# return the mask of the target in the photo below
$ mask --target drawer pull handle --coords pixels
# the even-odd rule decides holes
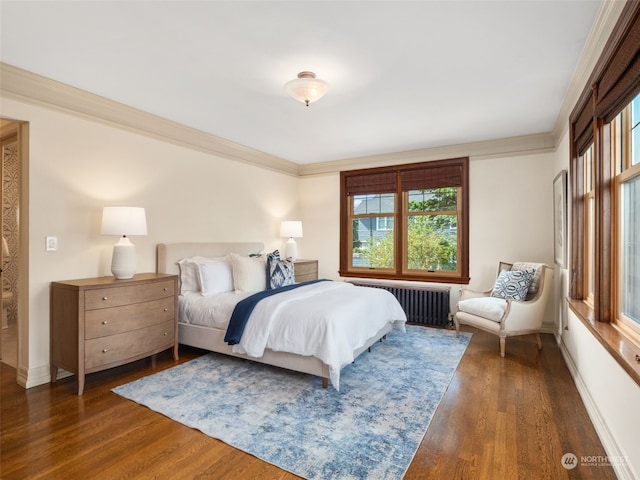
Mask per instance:
[[[164,308],[164,312],[167,312],[169,310],[166,308]]]
[[[105,296],[103,297],[102,298],[103,302],[104,301],[108,300],[108,298],[109,297]]]
[[[107,353],[108,351],[108,349],[106,348],[102,350],[102,353]]]
[[[163,289],[165,292],[168,291],[168,290],[165,286]]]
[[[107,325],[108,321],[106,320],[105,319],[102,323],[103,325]]]
[[[166,332],[164,332],[164,336],[167,336],[169,334]]]

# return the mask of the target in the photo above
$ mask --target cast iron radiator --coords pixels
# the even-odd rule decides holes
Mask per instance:
[[[445,327],[449,321],[450,303],[450,290],[447,288],[425,288],[402,286],[398,286],[389,284],[367,283],[361,283],[357,281],[349,281],[355,285],[376,288],[381,288],[389,291],[396,297],[406,314],[409,323],[413,323],[432,326]]]

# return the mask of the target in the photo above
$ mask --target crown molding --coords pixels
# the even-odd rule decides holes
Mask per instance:
[[[324,175],[337,173],[341,171],[413,163],[462,157],[469,157],[476,160],[514,155],[536,154],[554,151],[556,147],[554,137],[551,132],[486,141],[415,150],[386,154],[339,160],[328,162],[300,165],[300,176]]]
[[[299,176],[299,165],[280,158],[157,116],[27,71],[5,63],[0,62],[0,92],[3,96],[29,103],[36,104],[77,115],[140,134],[213,155],[242,162],[296,176]]]
[[[557,144],[566,133],[569,125],[569,117],[585,87],[620,16],[627,2],[623,0],[616,0],[612,1],[602,1],[594,22],[571,80],[552,131],[554,137]]]

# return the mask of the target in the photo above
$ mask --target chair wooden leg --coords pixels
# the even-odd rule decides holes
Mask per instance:
[[[500,353],[501,357],[505,357],[505,337],[500,337]]]
[[[538,350],[540,350],[542,349],[542,345],[541,338],[539,333],[536,333],[536,337],[538,348]]]

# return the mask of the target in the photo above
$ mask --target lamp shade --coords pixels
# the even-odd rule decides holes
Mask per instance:
[[[285,84],[285,91],[295,99],[306,104],[306,106],[313,102],[317,101],[325,95],[328,89],[328,83],[317,78],[313,72],[303,71],[298,74],[298,78],[290,81]]]
[[[303,237],[302,222],[300,221],[282,221],[280,228],[280,236],[283,237],[295,238],[299,238]]]
[[[103,207],[101,234],[106,235],[147,235],[147,229],[145,209],[141,207]]]

